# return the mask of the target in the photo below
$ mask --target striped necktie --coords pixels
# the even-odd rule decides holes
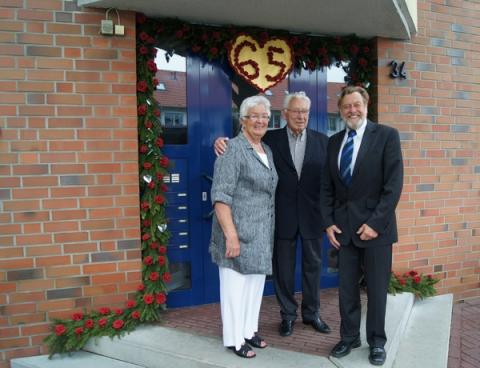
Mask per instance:
[[[349,130],[347,140],[343,148],[341,153],[340,164],[340,175],[343,182],[346,186],[349,186],[352,180],[352,166],[351,168],[353,152],[354,144],[353,139],[356,134],[356,130]]]

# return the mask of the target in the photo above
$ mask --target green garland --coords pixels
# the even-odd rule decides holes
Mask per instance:
[[[165,211],[166,202],[165,193],[168,189],[163,181],[163,177],[168,174],[169,160],[161,151],[164,143],[161,137],[162,131],[159,122],[160,111],[159,106],[153,95],[158,82],[155,78],[157,68],[154,60],[156,55],[155,46],[160,45],[167,50],[167,58],[175,53],[197,55],[212,61],[226,62],[227,52],[230,43],[239,33],[246,33],[263,42],[274,36],[286,38],[293,49],[295,68],[320,69],[333,65],[342,66],[347,75],[346,83],[369,87],[374,70],[374,66],[371,40],[360,39],[355,36],[343,37],[315,37],[304,34],[292,34],[286,31],[276,31],[247,27],[217,27],[192,24],[175,19],[166,19],[160,20],[148,19],[142,14],[137,14],[137,105],[139,144],[139,163],[142,267],[142,283],[138,286],[135,300],[126,301],[126,309],[101,308],[97,311],[73,313],[71,319],[55,319],[51,326],[52,333],[45,339],[50,355],[80,350],[91,337],[111,336],[120,336],[134,329],[138,324],[159,320],[161,311],[166,308],[167,292],[166,284],[171,278],[168,268],[167,245],[170,236]]]

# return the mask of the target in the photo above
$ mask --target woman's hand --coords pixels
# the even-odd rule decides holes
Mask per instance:
[[[216,155],[219,156],[220,156],[224,154],[227,148],[227,144],[228,138],[226,137],[220,137],[216,139],[214,143],[214,150]]]
[[[240,254],[240,244],[238,238],[236,235],[229,238],[228,236],[226,239],[226,250],[225,257],[228,258],[234,258],[239,256]]]

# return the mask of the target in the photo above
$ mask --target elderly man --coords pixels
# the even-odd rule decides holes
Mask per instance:
[[[311,102],[304,92],[296,92],[285,96],[282,114],[287,123],[286,128],[268,131],[263,140],[271,149],[279,178],[275,202],[275,240],[273,258],[273,277],[276,295],[281,311],[282,320],[279,329],[280,336],[288,336],[292,334],[297,314],[298,304],[294,295],[296,252],[297,240],[300,236],[302,247],[302,282],[303,298],[301,306],[302,323],[310,325],[320,333],[330,333],[330,328],[319,316],[319,288],[321,265],[321,241],[324,228],[320,208],[320,193],[323,169],[326,157],[327,136],[307,128]],[[223,154],[226,148],[225,138],[218,138],[215,144],[216,154]]]
[[[332,350],[331,355],[338,358],[348,355],[352,348],[360,347],[360,331],[361,310],[359,280],[362,270],[365,277],[368,301],[367,306],[366,337],[370,348],[369,362],[374,365],[383,365],[386,359],[385,345],[387,338],[385,332],[385,318],[387,294],[392,262],[392,244],[397,241],[397,229],[395,215],[395,210],[401,194],[403,183],[403,168],[401,148],[398,131],[393,128],[371,122],[367,118],[368,94],[362,87],[350,86],[342,90],[338,103],[340,114],[347,128],[331,137],[328,144],[327,161],[322,192],[322,211],[327,234],[332,245],[339,250],[339,301],[341,320],[340,334],[341,340]]]

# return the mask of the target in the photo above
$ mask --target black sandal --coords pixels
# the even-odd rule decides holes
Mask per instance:
[[[256,354],[249,356],[248,353],[253,350],[248,344],[244,343],[239,350],[236,350],[234,346],[227,347],[230,349],[237,355],[243,358],[253,358],[257,355]]]
[[[265,340],[260,337],[257,333],[254,333],[254,336],[250,339],[245,339],[246,342],[250,345],[254,347],[263,349],[267,347],[268,345],[265,341]],[[264,345],[262,347],[262,342],[266,344]]]

